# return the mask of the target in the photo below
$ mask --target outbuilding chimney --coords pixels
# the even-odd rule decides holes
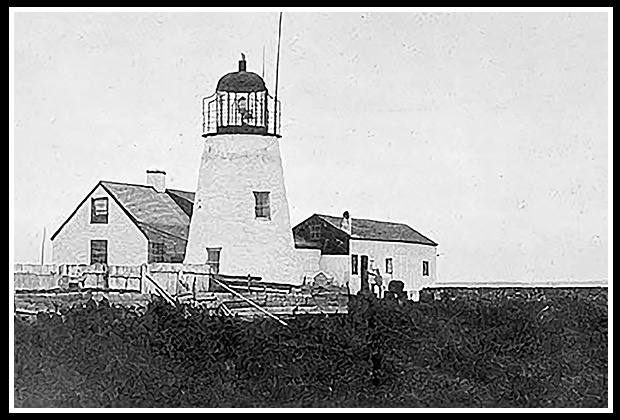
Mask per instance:
[[[161,170],[146,170],[147,177],[146,184],[153,187],[156,191],[161,193],[165,192],[166,188],[166,172]]]
[[[340,228],[346,232],[350,235],[351,233],[351,219],[348,211],[344,211],[342,219],[340,226]]]

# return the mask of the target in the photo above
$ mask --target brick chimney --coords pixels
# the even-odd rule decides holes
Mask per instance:
[[[346,232],[350,235],[351,235],[351,219],[348,211],[344,211],[340,226],[340,228]]]
[[[166,188],[166,172],[161,170],[147,170],[146,172],[147,176],[146,183],[148,186],[152,186],[156,191],[161,193],[165,192]]]

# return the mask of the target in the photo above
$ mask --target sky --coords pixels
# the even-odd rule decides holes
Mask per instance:
[[[296,13],[283,13],[278,96],[282,104],[282,135],[280,142],[292,226],[317,213],[340,215],[347,209],[353,217],[402,222],[438,242],[438,279],[448,281],[530,281],[554,279],[597,280],[608,277],[608,30],[607,13],[431,13],[398,12]],[[213,93],[220,76],[235,70],[242,51],[250,72],[263,73],[270,93],[274,93],[278,13],[18,13],[14,14],[14,56],[13,217],[15,262],[39,263],[44,228],[46,232],[45,262],[52,262],[50,237],[100,179],[144,184],[147,169],[165,169],[169,188],[195,190],[203,145],[201,100]]]

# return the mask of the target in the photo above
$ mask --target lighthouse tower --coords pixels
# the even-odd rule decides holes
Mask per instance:
[[[204,148],[201,160],[185,258],[185,264],[210,264],[213,271],[228,275],[259,276],[265,281],[294,284],[300,282],[297,266],[279,146],[280,132],[280,104],[270,96],[262,78],[255,73],[247,71],[245,58],[242,53],[238,71],[224,75],[218,82],[215,94],[203,100],[203,128]]]

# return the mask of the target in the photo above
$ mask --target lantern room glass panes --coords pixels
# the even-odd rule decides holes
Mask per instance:
[[[217,127],[247,127],[266,128],[266,123],[265,92],[240,93],[234,92],[218,92],[216,106],[214,110],[217,116]]]
[[[203,100],[203,135],[226,134],[255,134],[278,135],[280,127],[279,122],[279,115],[280,107],[275,108],[275,101],[266,91],[252,92],[234,92],[218,91],[215,95]]]

